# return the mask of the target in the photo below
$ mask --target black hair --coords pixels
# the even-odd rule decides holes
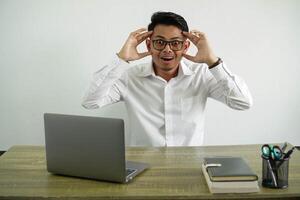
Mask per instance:
[[[148,31],[150,31],[154,30],[155,26],[159,24],[167,25],[171,25],[175,26],[183,31],[188,32],[189,30],[186,20],[181,16],[175,13],[171,12],[163,12],[159,11],[154,13],[151,18],[151,22],[148,26]]]

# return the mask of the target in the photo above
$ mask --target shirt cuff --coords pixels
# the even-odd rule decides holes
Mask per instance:
[[[113,77],[118,78],[120,77],[131,67],[130,64],[125,61],[121,59],[115,54],[110,60],[110,62],[106,65],[94,73],[94,80],[97,86],[99,86],[102,82],[108,75],[109,74]]]
[[[112,65],[115,66],[120,66],[120,65],[124,66],[128,66],[128,68],[130,63],[125,61],[126,60],[124,60],[120,58],[118,58],[120,57],[116,54],[115,53],[111,60]]]
[[[217,81],[222,80],[226,80],[226,79],[231,77],[232,75],[232,74],[227,68],[224,62],[221,63],[215,67],[214,67],[211,69],[209,69],[210,71],[213,75]]]

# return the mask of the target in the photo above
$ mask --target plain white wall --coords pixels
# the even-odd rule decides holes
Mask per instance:
[[[231,70],[245,79],[253,95],[255,105],[248,111],[235,111],[214,100],[209,100],[206,111],[206,130],[205,145],[230,144],[245,144],[288,141],[294,144],[300,144],[299,124],[300,110],[298,104],[300,97],[299,83],[300,43],[299,11],[300,1],[283,0],[279,1],[250,0],[246,1],[186,0],[145,1],[135,0],[118,1],[74,0],[0,0],[0,140],[0,150],[5,150],[15,144],[44,144],[43,113],[52,112],[70,114],[117,117],[127,120],[126,110],[122,103],[91,111],[81,107],[81,99],[89,84],[93,72],[108,62],[114,53],[118,52],[130,32],[148,25],[152,13],[160,10],[177,12],[185,17],[191,29],[197,29],[206,33],[213,48],[217,55],[223,58]]]

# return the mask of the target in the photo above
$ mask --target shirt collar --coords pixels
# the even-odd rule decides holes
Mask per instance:
[[[187,76],[193,75],[195,72],[191,70],[191,68],[187,66],[187,62],[186,64],[183,60],[181,60],[179,68],[179,72],[178,75],[182,75]]]
[[[140,69],[138,75],[138,76],[145,77],[152,75],[155,76],[155,73],[153,69],[152,62],[148,62],[150,63],[143,64]]]
[[[156,76],[154,71],[152,62],[148,62],[150,63],[143,64],[143,65],[140,69],[138,76],[144,77],[151,76]],[[178,77],[183,76],[189,76],[194,74],[195,72],[190,69],[184,61],[181,61],[179,67]]]

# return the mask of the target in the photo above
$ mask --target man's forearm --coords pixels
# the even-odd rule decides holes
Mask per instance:
[[[121,94],[119,88],[118,90],[120,84],[124,84],[124,80],[121,80],[121,77],[128,68],[130,66],[125,62],[117,58],[115,58],[110,64],[105,66],[96,72],[94,74],[93,79],[87,92],[83,99],[82,106],[88,109],[93,109],[105,106],[106,105],[114,103],[121,99]]]

